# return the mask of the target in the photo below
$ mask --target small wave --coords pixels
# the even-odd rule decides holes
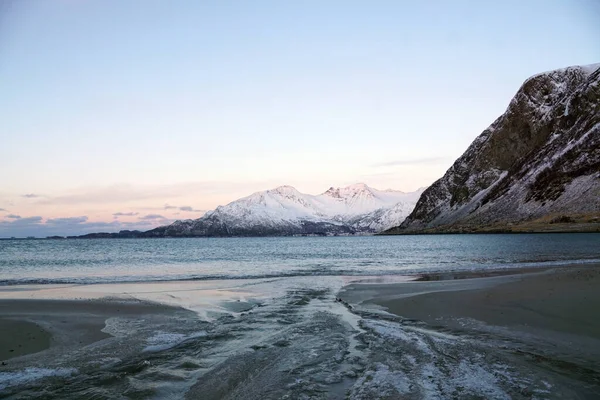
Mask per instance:
[[[380,269],[334,268],[327,266],[310,269],[306,269],[287,271],[278,271],[270,273],[246,274],[176,275],[163,275],[96,277],[28,278],[0,279],[0,286],[31,285],[80,285],[103,284],[159,282],[188,281],[233,280],[241,280],[287,278],[311,276],[373,276],[396,275],[416,275],[426,273],[445,273],[473,271],[505,270],[523,268],[544,268],[567,265],[580,265],[600,263],[600,259],[594,258],[592,259],[573,259],[533,261],[529,260],[504,263],[499,262],[454,264],[450,267],[439,263],[420,265],[392,266]]]
[[[154,352],[166,350],[172,348],[185,341],[191,339],[205,336],[208,334],[204,331],[201,331],[187,335],[178,333],[162,332],[158,332],[154,335],[147,339],[147,346],[142,350],[145,352]]]

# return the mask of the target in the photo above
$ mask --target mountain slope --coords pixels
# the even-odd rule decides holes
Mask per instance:
[[[197,220],[177,221],[173,224],[146,232],[146,236],[259,236],[283,235],[324,234],[357,234],[378,232],[400,223],[412,210],[422,190],[410,193],[388,190],[382,191],[371,188],[363,183],[341,188],[332,188],[319,195],[302,194],[291,186],[283,186],[270,190],[255,193],[210,211]]]
[[[385,233],[434,232],[453,232],[491,230],[520,230],[552,228],[552,224],[588,222],[586,229],[597,229],[600,212],[600,64],[586,66],[577,66],[539,74],[527,79],[512,100],[505,113],[480,135],[444,175],[423,193],[413,211],[399,227],[392,229]]]

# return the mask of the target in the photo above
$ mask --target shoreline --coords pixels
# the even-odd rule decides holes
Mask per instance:
[[[494,226],[494,225],[475,227],[477,226],[469,226],[447,227],[443,226],[437,227],[417,229],[404,229],[394,228],[375,234],[378,236],[394,236],[417,235],[444,235],[497,234],[551,234],[580,233],[584,234],[595,233],[600,233],[600,222],[583,222],[574,224],[570,223],[531,223],[508,225]]]
[[[391,236],[411,236],[460,235],[519,235],[542,234],[596,234],[600,233],[600,226],[593,228],[596,230],[514,230],[496,229],[488,230],[462,230],[420,231],[409,231],[387,232],[376,233],[371,236],[378,236],[382,237]]]
[[[95,300],[33,299],[0,299],[0,360],[2,366],[12,365],[11,360],[37,354],[46,351],[61,353],[73,351],[113,337],[113,335],[104,331],[107,326],[107,319],[115,317],[134,317],[164,314],[181,311],[175,307],[144,301],[119,299],[113,300],[104,298]]]
[[[495,234],[501,235],[508,234],[596,234],[600,233],[600,223],[595,222],[593,223],[583,223],[576,226],[568,225],[563,226],[560,224],[548,227],[544,226],[537,228],[533,228],[518,226],[513,228],[499,227],[485,227],[477,228],[469,227],[448,229],[444,228],[429,228],[418,230],[397,231],[393,228],[380,232],[330,235],[324,234],[271,235],[207,236],[180,235],[176,236],[141,236],[121,237],[117,236],[119,232],[111,233],[99,233],[99,236],[94,236],[89,237],[85,235],[77,236],[33,237],[1,237],[0,241],[7,240],[29,241],[36,240],[77,240],[82,239],[86,240],[123,239],[127,240],[132,239],[230,239],[253,238],[282,238],[351,237],[376,236],[447,235],[473,235],[480,234],[484,235]],[[108,236],[100,236],[104,234]]]
[[[428,329],[459,332],[464,334],[491,335],[499,339],[517,341],[537,351],[562,355],[567,359],[585,360],[586,364],[600,372],[600,321],[597,317],[597,311],[600,307],[600,263],[584,266],[563,266],[534,271],[526,270],[507,275],[483,276],[472,275],[458,279],[416,280],[398,283],[352,283],[341,290],[338,296],[357,312],[390,314],[400,319],[426,325]]]
[[[485,275],[510,275],[566,267],[584,267],[600,263],[600,253],[598,257],[569,260],[552,260],[486,265],[473,265],[468,268],[456,269],[435,269],[431,271],[417,271],[413,270],[383,274],[337,274],[333,273],[315,274],[310,273],[286,274],[231,276],[227,277],[219,276],[188,277],[149,279],[130,279],[105,281],[101,280],[82,282],[72,278],[58,278],[53,281],[45,278],[32,278],[26,281],[6,279],[0,281],[0,299],[23,298],[19,296],[15,297],[5,296],[9,292],[25,291],[29,292],[47,288],[76,288],[91,287],[101,285],[140,285],[153,284],[188,283],[228,282],[257,280],[319,277],[330,278],[348,278],[354,280],[359,280],[384,277],[391,280],[395,277],[404,278],[415,278],[432,277],[446,275],[462,275],[466,277],[471,275],[475,277]],[[56,297],[61,300],[64,297]]]
[[[580,334],[588,332],[556,325],[557,316],[553,322],[535,315],[547,313],[550,307],[556,310],[559,303],[570,304],[561,308],[563,314],[576,306],[583,310],[600,307],[600,293],[595,294],[593,284],[600,284],[600,263],[593,262],[588,264],[568,264],[533,267],[424,273],[404,275],[354,276],[332,276],[346,281],[337,295],[344,303],[352,306],[353,311],[386,311],[399,317],[422,321],[430,325],[458,329],[464,328],[460,321],[468,319],[491,325],[530,330],[541,328],[551,331]],[[113,336],[102,331],[110,317],[159,314],[171,311],[193,312],[204,317],[215,311],[215,305],[226,308],[231,312],[246,311],[254,307],[252,303],[227,300],[237,292],[226,289],[234,280],[214,280],[205,281],[161,281],[89,284],[8,285],[0,289],[0,362],[46,350],[57,345],[64,346],[76,338],[78,345],[85,346]],[[165,297],[160,298],[139,296],[147,289],[168,291],[181,284],[186,285],[199,297],[229,293],[229,297],[195,303],[173,302]],[[583,311],[571,326],[590,325],[593,338],[600,340],[600,321],[596,324],[587,318],[593,311]],[[584,293],[585,282],[573,283],[573,277],[586,271],[593,274]],[[518,309],[531,306],[535,299],[539,300],[529,314]],[[508,310],[515,313],[512,318],[498,316]],[[507,304],[491,303],[491,299],[504,299]],[[523,299],[520,293],[530,293],[530,298]],[[203,316],[198,307],[210,310]],[[549,286],[547,280],[557,278],[556,282]],[[127,291],[132,287],[138,289],[138,293]],[[551,305],[542,307],[540,301]],[[590,304],[581,304],[584,298]],[[212,287],[211,283],[224,284]],[[537,286],[531,284],[541,280]]]
[[[10,288],[0,294],[22,299],[0,299],[0,329],[12,329],[12,340],[24,340],[26,328],[48,333],[49,344],[40,337],[35,348],[25,348],[21,354],[0,361],[0,397],[4,394],[28,399],[48,389],[57,399],[77,395],[128,393],[134,397],[222,398],[226,393],[231,397],[264,398],[266,393],[289,393],[294,399],[303,393],[341,399],[364,391],[365,395],[351,398],[373,398],[401,381],[408,385],[397,388],[399,393],[427,394],[430,387],[438,398],[451,398],[459,392],[474,395],[486,393],[492,398],[518,398],[524,387],[537,394],[555,393],[557,398],[585,397],[596,391],[600,380],[600,321],[594,320],[600,282],[600,262],[592,265],[564,265],[557,267],[398,276],[269,279],[242,281],[157,283],[125,285],[87,285],[46,288]],[[478,377],[465,386],[464,373]],[[13,344],[2,334],[0,347]],[[303,381],[309,386],[294,386]],[[213,318],[202,319],[202,313]]]

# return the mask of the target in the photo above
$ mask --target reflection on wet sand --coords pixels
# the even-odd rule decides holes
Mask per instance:
[[[592,266],[583,268],[555,269],[532,273],[434,281],[387,280],[383,278],[309,277],[253,280],[112,285],[61,288],[63,300],[46,300],[54,289],[12,291],[23,297],[39,297],[35,300],[0,300],[0,322],[10,320],[35,324],[53,336],[49,348],[6,360],[0,371],[0,393],[16,399],[43,398],[164,398],[215,399],[326,398],[331,399],[454,398],[481,396],[488,398],[566,398],[591,396],[600,389],[598,357],[600,332],[590,313],[594,308],[579,307],[578,300],[590,305],[600,297],[596,290],[600,270]],[[65,300],[85,294],[88,300]]]

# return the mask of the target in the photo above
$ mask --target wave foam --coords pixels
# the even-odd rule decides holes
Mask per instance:
[[[54,369],[31,367],[32,368],[27,368],[21,371],[0,372],[0,390],[3,390],[7,388],[33,382],[34,381],[50,377],[67,377],[72,375],[78,371],[74,368],[60,368]]]

